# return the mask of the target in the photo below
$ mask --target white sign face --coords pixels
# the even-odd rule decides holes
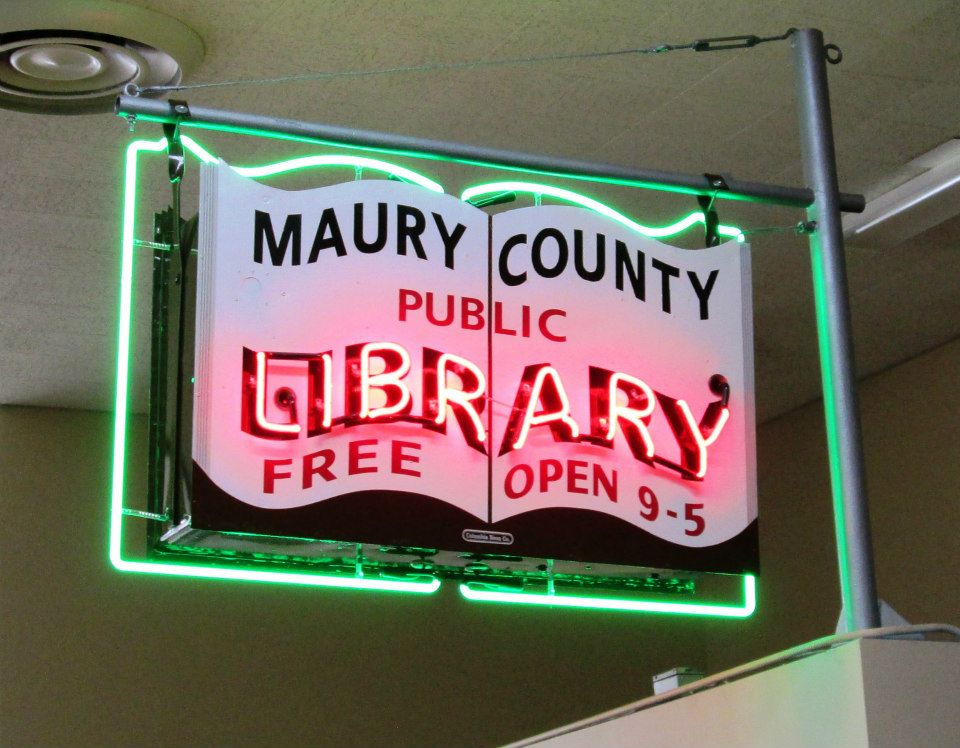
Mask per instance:
[[[492,217],[458,199],[394,181],[359,181],[294,193],[248,181],[223,163],[203,166],[195,380],[193,525],[199,528],[694,570],[741,572],[756,569],[756,513],[749,249],[735,242],[704,250],[683,250],[654,241],[607,217],[579,207],[542,206],[508,211]]]

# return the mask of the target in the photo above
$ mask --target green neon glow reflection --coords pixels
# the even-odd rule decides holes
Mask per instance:
[[[319,155],[298,158],[259,167],[234,167],[235,171],[244,176],[253,178],[270,176],[304,168],[330,166],[346,166],[357,168],[371,169],[393,175],[405,181],[413,183],[432,191],[443,194],[445,189],[438,183],[412,170],[380,160],[366,157],[341,155]]]
[[[612,208],[594,199],[566,189],[538,183],[514,181],[503,181],[477,185],[464,191],[460,200],[468,201],[483,195],[507,192],[520,192],[544,195],[576,204],[594,211],[619,223],[645,236],[653,238],[663,238],[676,235],[697,224],[702,224],[706,221],[703,212],[694,212],[674,223],[664,227],[649,227],[636,222]],[[718,233],[722,236],[732,237],[742,241],[742,231],[735,226],[718,225]]]
[[[126,153],[121,252],[122,256],[121,271],[113,453],[109,542],[109,557],[113,566],[120,571],[203,578],[384,591],[421,593],[433,593],[441,586],[438,579],[424,575],[421,581],[414,580],[406,581],[253,569],[214,565],[208,566],[123,559],[122,554],[122,537],[130,347],[136,205],[137,171],[139,153],[159,153],[166,149],[166,140],[162,138],[156,141],[137,140],[129,144]],[[182,137],[182,141],[189,152],[202,161],[217,161],[215,157],[190,138]]]
[[[604,610],[612,610],[682,615],[736,618],[747,618],[756,611],[756,581],[754,575],[743,575],[743,605],[692,603],[676,603],[653,600],[590,597],[539,593],[513,592],[485,589],[468,584],[460,584],[460,593],[469,600],[474,601]]]
[[[844,508],[844,491],[841,469],[839,422],[834,386],[835,375],[831,353],[834,347],[830,327],[830,312],[823,268],[824,262],[818,236],[815,236],[811,246],[811,258],[819,356],[823,384],[822,388],[823,394],[832,501],[838,553],[838,565],[843,601],[852,601],[854,596],[851,576],[846,519]],[[858,626],[851,606],[844,606],[843,612],[848,630],[853,632]]]

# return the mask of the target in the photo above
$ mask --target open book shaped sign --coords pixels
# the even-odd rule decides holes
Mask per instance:
[[[367,180],[292,192],[257,183],[220,162],[202,166],[194,413],[192,528],[561,560],[741,574],[757,570],[753,396],[748,248],[737,241],[693,252],[662,244],[613,219],[579,206],[536,206],[489,215],[471,204],[411,183]]]

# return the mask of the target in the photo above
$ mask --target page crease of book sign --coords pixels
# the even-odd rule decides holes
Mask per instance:
[[[757,567],[752,345],[748,246],[734,241],[696,252],[666,245],[601,212],[574,205],[541,205],[489,215],[465,201],[411,184],[377,178],[294,192],[255,183],[222,162],[202,165],[194,417],[192,523],[198,529],[400,545],[697,571],[751,573]]]

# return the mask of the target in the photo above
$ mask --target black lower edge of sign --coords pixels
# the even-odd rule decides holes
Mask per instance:
[[[266,509],[247,504],[226,493],[194,462],[193,477],[192,528],[203,530],[307,538],[398,546],[412,546],[478,553],[506,553],[521,556],[668,569],[679,571],[742,574],[759,572],[757,519],[734,537],[713,546],[694,548],[671,543],[615,517],[589,509],[555,508],[534,510],[490,524],[440,499],[402,491],[357,491],[309,505],[287,509]]]

